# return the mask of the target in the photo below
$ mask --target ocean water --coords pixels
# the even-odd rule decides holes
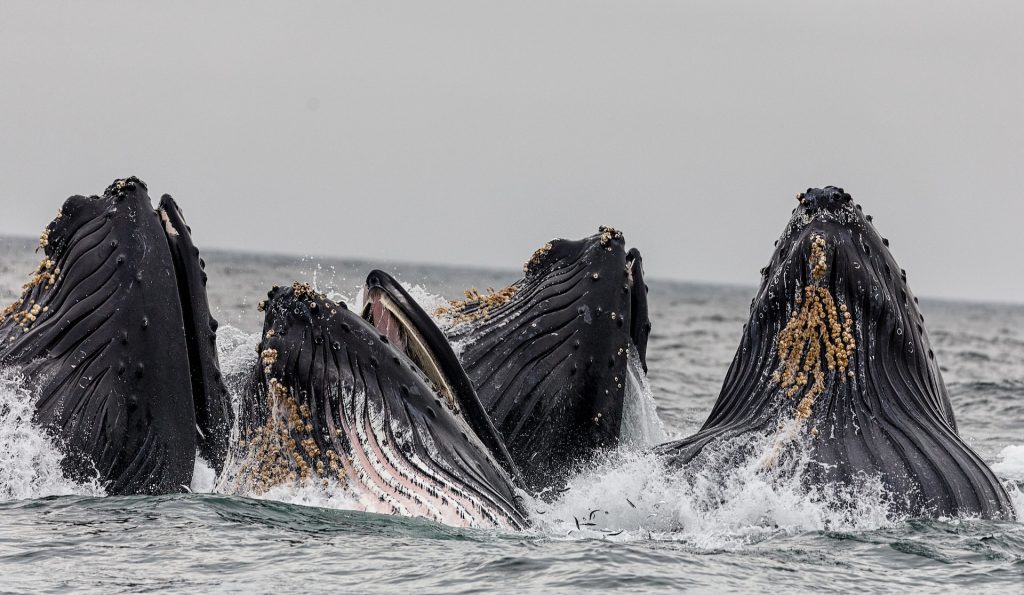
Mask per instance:
[[[14,370],[0,370],[0,592],[93,591],[102,593],[152,591],[329,592],[568,592],[588,590],[641,592],[682,590],[816,592],[832,590],[1024,593],[1024,523],[965,519],[919,520],[886,517],[884,493],[872,484],[845,492],[804,490],[798,480],[770,476],[756,468],[710,468],[684,478],[668,472],[644,452],[647,444],[696,431],[710,409],[735,350],[754,289],[658,281],[657,263],[649,262],[652,333],[648,357],[650,375],[632,386],[623,447],[580,471],[555,502],[531,502],[533,529],[520,533],[457,529],[412,519],[353,512],[344,496],[316,491],[278,491],[258,500],[211,493],[216,479],[200,460],[190,494],[155,497],[104,497],[101,486],[74,484],[59,475],[60,452],[31,423],[31,397]],[[1007,483],[1020,515],[1024,517],[1024,306],[922,300],[922,306],[963,435]],[[210,251],[206,253],[212,306],[219,321],[221,362],[233,390],[254,361],[261,316],[254,307],[271,285],[307,280],[337,298],[359,298],[362,281],[374,265],[393,273],[429,305],[471,286],[499,288],[518,277],[516,268],[489,271]],[[11,302],[38,259],[29,240],[0,237],[0,302]]]

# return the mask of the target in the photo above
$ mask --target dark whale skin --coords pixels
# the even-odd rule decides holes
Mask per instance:
[[[573,471],[600,450],[617,447],[620,436],[629,349],[635,348],[646,370],[646,348],[650,325],[640,254],[634,249],[627,253],[623,234],[611,228],[601,228],[598,234],[579,240],[556,239],[538,250],[524,268],[525,277],[500,292],[483,295],[467,291],[467,298],[441,313],[447,320],[446,337],[461,348],[459,357],[486,410],[505,441],[530,490],[538,492],[560,487]]]
[[[196,454],[197,434],[192,377],[176,271],[161,217],[150,202],[146,185],[135,177],[115,181],[101,196],[72,196],[40,237],[45,258],[20,299],[6,309],[0,321],[0,365],[18,367],[36,395],[35,421],[49,432],[64,452],[63,469],[67,476],[79,480],[98,479],[109,495],[181,492],[190,483]],[[192,245],[186,231],[179,239]],[[216,358],[215,348],[202,357]],[[194,299],[205,304],[205,294]]]
[[[191,238],[191,229],[185,222],[183,213],[171,196],[164,194],[157,210],[163,223],[175,270],[189,359],[194,407],[198,430],[199,453],[219,474],[227,453],[230,430],[234,422],[231,399],[222,377],[217,353],[216,334],[218,323],[211,315],[206,288],[207,280],[205,264]]]
[[[763,273],[762,284],[751,305],[751,315],[717,401],[699,433],[659,448],[671,466],[699,465],[702,452],[738,437],[776,435],[775,449],[765,455],[769,464],[779,464],[802,453],[811,456],[804,478],[815,485],[855,485],[867,478],[879,478],[891,499],[891,513],[927,517],[966,516],[1013,518],[1013,507],[1002,484],[958,434],[952,407],[918,305],[888,246],[859,206],[840,188],[809,189],[798,196],[800,202]]]

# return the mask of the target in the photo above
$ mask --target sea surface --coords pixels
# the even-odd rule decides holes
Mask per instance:
[[[918,520],[886,517],[883,497],[868,486],[857,493],[808,493],[797,481],[768,477],[757,469],[713,470],[686,480],[671,475],[643,450],[646,443],[695,432],[710,410],[735,351],[755,288],[716,286],[657,280],[657,263],[647,261],[653,329],[649,350],[649,384],[632,407],[641,420],[625,430],[630,444],[582,470],[555,502],[532,501],[534,528],[522,533],[456,529],[416,519],[382,516],[344,509],[345,502],[316,491],[276,492],[261,501],[214,493],[212,473],[199,462],[191,494],[156,497],[104,497],[100,486],[71,483],[59,475],[60,452],[31,423],[31,399],[14,370],[0,370],[0,592],[358,592],[651,592],[655,591],[750,592],[894,591],[1024,593],[1024,524],[966,519]],[[923,300],[921,305],[963,435],[1006,483],[1022,518],[1024,506],[1024,306]],[[376,266],[396,275],[430,306],[470,288],[502,287],[518,278],[516,263],[501,271],[208,251],[209,293],[220,330],[221,362],[233,391],[254,362],[261,317],[255,307],[272,285],[304,280],[337,298],[358,298],[365,275]],[[32,240],[0,237],[0,302],[12,302],[39,259]]]

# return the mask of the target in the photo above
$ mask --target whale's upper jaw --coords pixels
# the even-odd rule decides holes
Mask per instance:
[[[230,408],[216,363],[215,330],[201,282],[179,287],[184,280],[204,278],[203,266],[179,211],[174,211],[179,226],[173,240],[140,179],[130,177],[114,181],[101,196],[71,196],[39,238],[45,258],[20,299],[0,317],[0,362],[20,366],[28,379],[37,385],[36,418],[65,444],[65,471],[75,477],[91,478],[97,474],[110,493],[155,493],[180,491],[190,480],[198,443],[203,456],[218,468],[226,447]],[[202,402],[208,415],[197,416],[196,406]],[[199,338],[207,343],[201,351],[192,350]]]

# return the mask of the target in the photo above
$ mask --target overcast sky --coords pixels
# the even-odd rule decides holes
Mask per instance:
[[[551,237],[579,237],[613,224],[642,252],[650,276],[754,284],[802,189],[841,184],[873,215],[918,295],[1024,301],[1022,219],[1024,208],[1024,3],[1013,1],[814,2],[556,1],[263,2],[69,3],[2,0],[0,15],[0,233],[36,235],[68,195],[99,193],[113,178],[136,174],[147,182],[154,197],[171,192],[182,206],[201,247],[515,267]]]

